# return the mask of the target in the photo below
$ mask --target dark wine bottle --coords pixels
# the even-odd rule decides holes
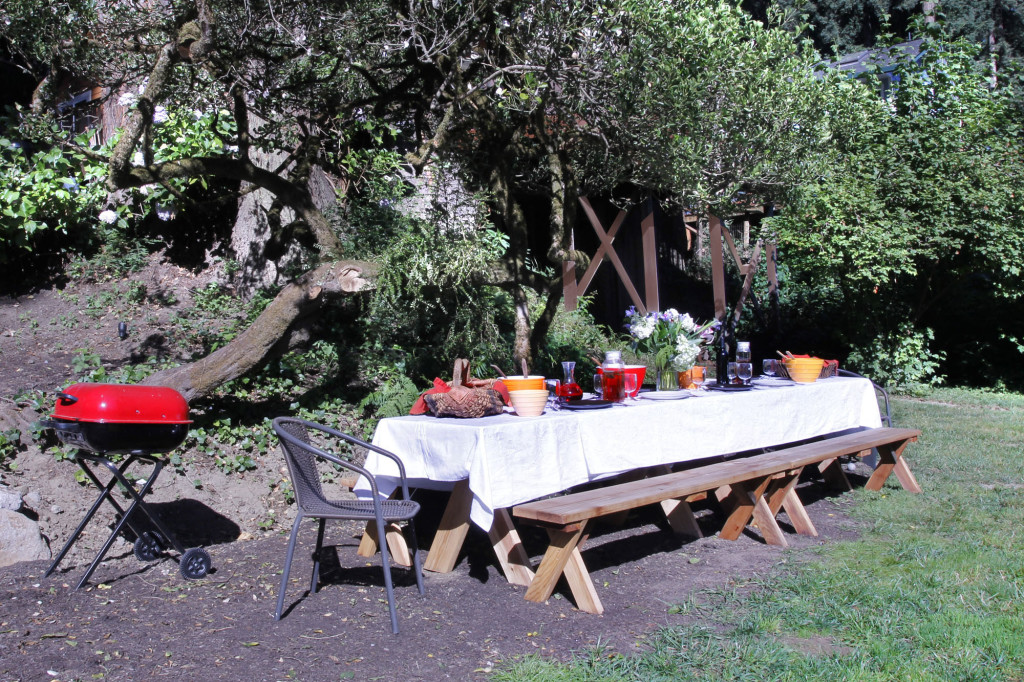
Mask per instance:
[[[716,383],[720,386],[728,385],[728,377],[729,347],[727,339],[727,326],[723,324],[719,331],[718,342],[716,350]]]

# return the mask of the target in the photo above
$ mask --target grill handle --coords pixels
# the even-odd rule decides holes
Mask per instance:
[[[78,402],[78,397],[67,393],[61,392],[56,393],[57,398],[64,401],[69,404],[72,404]]]
[[[40,420],[39,425],[43,428],[48,428],[67,433],[79,433],[81,430],[81,424],[78,422],[71,422],[59,420]]]

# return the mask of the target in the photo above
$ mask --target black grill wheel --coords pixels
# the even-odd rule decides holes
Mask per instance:
[[[134,544],[134,554],[137,559],[142,562],[150,562],[160,557],[163,552],[163,545],[158,537],[155,533],[148,531],[144,531],[137,539]]]
[[[186,579],[191,580],[203,578],[210,570],[212,566],[212,560],[208,552],[202,548],[190,548],[185,551],[180,560],[179,565],[179,569],[182,576]]]

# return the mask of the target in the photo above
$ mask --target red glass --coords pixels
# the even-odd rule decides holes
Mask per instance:
[[[624,378],[625,372],[620,369],[612,370],[605,369],[601,372],[602,380],[602,396],[604,400],[615,402],[623,402],[625,399],[625,383]]]

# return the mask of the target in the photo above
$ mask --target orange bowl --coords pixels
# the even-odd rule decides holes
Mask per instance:
[[[784,362],[787,373],[792,380],[799,383],[813,383],[819,378],[824,364],[824,360],[817,358],[789,358]]]
[[[502,383],[506,386],[510,393],[519,390],[545,390],[544,381],[546,377],[538,375],[530,375],[525,378],[521,376],[509,376],[501,379]]]

